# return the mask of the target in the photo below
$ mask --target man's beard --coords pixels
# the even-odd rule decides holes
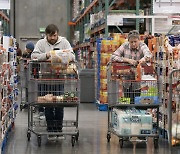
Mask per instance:
[[[48,42],[52,45],[53,45],[58,41],[56,40],[48,40]]]

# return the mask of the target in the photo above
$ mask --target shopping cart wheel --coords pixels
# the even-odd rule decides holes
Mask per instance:
[[[76,140],[76,137],[74,136],[72,136],[71,139],[72,146],[73,148]]]
[[[109,133],[107,133],[107,141],[110,142],[111,136],[111,134]]]
[[[40,147],[41,145],[41,136],[39,134],[37,137],[38,146]]]
[[[27,135],[28,142],[29,140],[30,142],[31,134],[28,130]]]
[[[157,149],[158,147],[158,138],[154,138],[154,148]]]
[[[123,138],[119,138],[120,149],[121,148],[123,148]]]
[[[79,135],[79,130],[76,135],[76,139],[75,137],[76,141],[78,141]]]

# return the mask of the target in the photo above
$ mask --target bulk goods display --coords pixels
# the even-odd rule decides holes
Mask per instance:
[[[17,105],[18,97],[18,90],[17,86],[18,82],[17,70],[16,53],[16,40],[12,37],[7,36],[3,36],[2,39],[2,45],[0,45],[0,108],[1,112],[0,127],[0,136],[1,150],[3,150],[6,144],[9,132],[14,125],[17,111],[18,103]]]

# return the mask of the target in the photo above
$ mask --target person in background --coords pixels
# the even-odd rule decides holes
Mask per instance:
[[[25,50],[22,55],[22,58],[20,59],[21,61],[24,65],[24,72],[27,72],[28,71],[27,67],[28,69],[28,64],[31,57],[31,53],[33,52],[34,48],[34,44],[32,42],[28,42],[26,45]],[[26,99],[27,102],[28,102],[28,89],[26,86],[25,92],[27,101]],[[28,107],[27,103],[26,104],[24,104],[23,108],[27,108]]]
[[[17,47],[16,52],[18,57],[21,57],[22,55],[22,50],[20,49],[19,44],[20,43],[16,42],[16,49]]]
[[[37,59],[38,61],[42,61],[49,60],[51,57],[50,51],[54,50],[52,49],[67,50],[68,48],[69,56],[73,59],[75,60],[75,56],[71,46],[67,39],[61,36],[59,36],[59,30],[57,26],[53,24],[51,24],[46,27],[45,32],[46,36],[42,39],[37,42],[34,50],[31,55],[31,59]],[[63,107],[55,107],[51,106],[53,107],[45,107],[45,114],[47,125],[47,131],[50,132],[62,132],[63,123],[63,119],[64,111]],[[62,93],[64,90],[64,85],[51,85],[56,89],[55,91],[55,95],[62,95]],[[49,139],[53,140],[55,136],[53,135],[49,135],[48,138]],[[58,91],[61,91],[61,93],[58,93]]]
[[[148,62],[152,58],[152,54],[146,44],[140,41],[139,31],[133,30],[129,32],[128,37],[128,42],[123,43],[116,51],[112,54],[111,59],[112,62],[121,62],[129,64],[135,67],[140,63],[142,64]],[[134,99],[136,96],[140,96],[141,91],[139,85],[135,83],[125,83],[123,86],[124,93],[124,97],[126,97],[130,98],[130,102],[133,103],[134,103]],[[135,72],[133,71],[129,71],[128,69],[125,80],[135,80]]]
[[[151,33],[148,33],[147,31],[143,34],[145,34],[144,42],[148,47],[148,40],[152,38],[152,37]]]
[[[28,42],[26,45],[25,51],[24,52],[22,56],[24,58],[31,58],[31,53],[33,52],[34,48],[34,44],[32,42]]]
[[[20,43],[16,42],[16,47],[17,61],[17,68],[18,80],[20,81],[20,74],[19,76],[20,70],[20,60],[22,56],[22,51],[19,46],[19,44]],[[19,82],[19,83],[20,83],[21,82]]]

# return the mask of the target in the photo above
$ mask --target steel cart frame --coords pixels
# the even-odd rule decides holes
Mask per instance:
[[[173,118],[173,113],[178,114],[179,112],[180,114],[180,105],[179,107],[180,99],[180,69],[175,69],[170,73],[169,78],[169,94],[168,111],[168,135],[169,147],[175,146],[178,143],[176,142],[180,143],[180,138],[179,138],[177,133],[178,129],[179,119],[178,115],[177,115],[176,120],[176,124]],[[172,128],[173,122],[176,126],[176,130],[175,135],[177,136],[173,136],[172,132]],[[173,104],[173,100],[175,102],[176,106],[174,110],[172,108]]]
[[[25,58],[21,58],[19,64],[20,62],[20,77],[21,93],[21,100],[20,107],[20,111],[23,111],[21,110],[28,106],[28,71],[27,73],[28,69],[28,60],[30,59]]]
[[[50,62],[43,62],[31,61],[29,64],[29,71],[30,81],[28,94],[29,94],[28,118],[28,126],[27,135],[28,141],[30,140],[31,136],[31,132],[37,135],[38,146],[42,145],[41,144],[41,136],[44,135],[65,135],[63,136],[70,135],[71,137],[71,141],[73,147],[75,143],[77,140],[78,142],[79,134],[78,124],[79,114],[79,100],[80,102],[79,95],[80,95],[79,88],[79,78],[78,71],[76,71],[72,74],[69,72],[68,74],[64,69],[63,71],[59,70],[52,70],[51,66],[52,66]],[[34,115],[34,108],[36,108],[37,107],[57,107],[55,108],[64,107],[62,108],[67,107],[75,108],[76,114],[75,120],[63,120],[63,127],[62,131],[50,132],[49,133],[46,129],[47,125],[45,121],[36,120],[33,115]],[[63,84],[63,91],[58,91],[58,86]],[[55,95],[60,95],[61,93],[61,96],[57,96]],[[66,93],[69,92],[69,94]],[[51,96],[54,95],[56,96]]]
[[[108,127],[107,136],[107,140],[109,143],[111,138],[111,134],[112,134],[116,135],[119,139],[120,146],[122,149],[124,141],[139,142],[147,142],[147,137],[153,137],[154,143],[154,147],[156,148],[158,147],[159,133],[158,129],[159,127],[159,111],[160,103],[154,104],[155,103],[145,104],[134,104],[134,102],[124,103],[122,99],[120,102],[119,97],[119,92],[118,88],[120,84],[121,86],[125,80],[121,79],[123,80],[118,81],[118,85],[117,82],[116,82],[120,76],[120,78],[124,76],[123,75],[119,75],[117,74],[117,70],[121,70],[130,69],[131,67],[126,64],[120,63],[109,63],[108,65],[107,72],[108,86],[107,84],[108,94]],[[125,134],[122,135],[120,134],[113,128],[111,116],[113,109],[116,109],[114,108],[123,110],[126,109],[131,109],[133,108],[143,110],[152,109],[156,109],[156,120],[154,124],[151,125],[155,127],[155,131],[149,134],[129,135],[130,134],[124,135]],[[148,65],[146,69],[145,67],[143,68],[146,73],[149,72],[150,74],[153,72],[152,67],[148,67]],[[152,82],[150,81],[138,81],[139,83],[144,82]],[[132,81],[133,82],[137,82],[136,81]],[[129,81],[127,82],[132,82],[131,81]],[[159,90],[158,93],[159,95]],[[139,138],[141,139],[136,139]]]

